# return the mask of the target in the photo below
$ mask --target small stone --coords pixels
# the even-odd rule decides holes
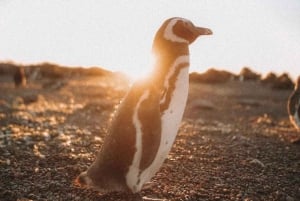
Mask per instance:
[[[292,197],[288,195],[286,197],[286,201],[293,201],[296,200]]]
[[[262,162],[257,159],[254,159],[252,160],[248,163],[253,164],[257,164],[261,166],[261,167],[265,167],[265,166]]]
[[[51,138],[48,132],[44,131],[46,132],[43,132],[42,134],[44,137],[45,141],[49,141]]]
[[[39,168],[37,166],[34,170],[35,173],[39,172]]]

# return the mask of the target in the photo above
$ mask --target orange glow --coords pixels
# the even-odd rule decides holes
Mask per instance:
[[[262,73],[273,71],[277,73],[288,72],[293,76],[300,74],[299,61],[300,44],[298,38],[300,34],[299,24],[300,14],[300,2],[296,0],[290,0],[288,4],[283,1],[270,2],[252,1],[210,1],[204,0],[183,2],[178,0],[164,2],[156,0],[152,1],[135,1],[134,5],[123,1],[115,3],[109,1],[101,2],[94,1],[84,4],[79,0],[69,1],[54,1],[48,2],[35,0],[26,3],[16,0],[14,1],[0,1],[0,8],[1,17],[0,22],[0,38],[1,50],[0,61],[9,60],[26,63],[52,62],[69,66],[103,66],[113,71],[122,71],[135,79],[152,70],[147,58],[150,54],[153,37],[158,26],[167,18],[174,16],[184,17],[202,26],[212,28],[215,35],[211,38],[202,38],[200,42],[191,46],[191,70],[203,72],[210,67],[219,67],[234,72],[239,72],[242,67],[247,66]]]

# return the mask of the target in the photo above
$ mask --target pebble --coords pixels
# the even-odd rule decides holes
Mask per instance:
[[[6,163],[8,166],[11,164],[11,160],[9,159],[8,160],[7,158]]]
[[[42,132],[43,137],[44,135],[44,140],[47,141],[48,141],[52,138],[51,137],[47,131],[43,131],[45,132]]]
[[[253,164],[258,164],[260,166],[264,168],[265,166],[266,165],[259,160],[257,159],[253,159],[248,163]]]
[[[286,197],[286,201],[294,201],[296,200],[292,197],[287,195]]]

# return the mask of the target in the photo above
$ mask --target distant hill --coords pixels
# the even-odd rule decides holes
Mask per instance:
[[[278,76],[274,73],[272,72],[268,73],[265,77],[262,77],[262,75],[252,70],[248,67],[243,67],[245,68],[242,68],[239,74],[234,74],[230,72],[222,70],[218,70],[214,68],[209,68],[206,72],[202,73],[194,72],[190,74],[190,82],[199,83],[206,83],[215,84],[222,83],[234,80],[238,80],[242,82],[249,81],[255,81],[260,82],[265,85],[267,85],[274,89],[293,89],[294,85],[294,84],[290,77],[287,73],[284,73]]]
[[[194,72],[190,74],[190,80],[191,82],[210,83],[221,83],[229,81],[237,78],[237,75],[235,75],[232,73],[222,70],[217,70],[213,68],[209,69],[204,73],[200,73]]]
[[[2,74],[13,75],[16,71],[16,69],[20,67],[24,67],[27,76],[43,77],[55,79],[59,78],[63,78],[75,76],[99,76],[110,75],[113,73],[110,71],[106,70],[102,68],[96,67],[85,68],[81,67],[68,67],[50,63],[44,63],[32,65],[20,65],[12,63],[0,63],[0,75]]]
[[[128,78],[125,74],[117,72],[112,72],[103,68],[99,67],[91,67],[87,68],[81,67],[73,67],[61,66],[56,64],[50,63],[43,63],[31,65],[20,65],[13,63],[0,63],[0,75],[6,75],[13,76],[17,68],[24,67],[25,71],[27,77],[34,80],[44,78],[53,79],[68,78],[72,77],[89,76],[112,76],[128,80]],[[213,84],[222,83],[234,80],[245,81],[258,81],[275,89],[293,89],[294,85],[293,81],[291,79],[287,73],[277,76],[275,73],[271,72],[264,77],[260,74],[252,70],[248,67],[243,67],[238,75],[224,70],[218,70],[214,68],[209,68],[206,72],[202,73],[194,72],[190,74],[190,82],[199,83],[208,83]]]

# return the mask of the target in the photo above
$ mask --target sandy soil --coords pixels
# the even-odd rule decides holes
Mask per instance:
[[[299,133],[293,128],[288,119],[285,105],[291,90],[274,90],[257,82],[247,82],[232,81],[222,84],[191,84],[188,104],[178,136],[170,154],[161,169],[152,180],[148,187],[141,192],[141,196],[169,200],[183,200],[187,201],[198,200],[280,200],[293,201],[300,200],[300,152]],[[72,183],[77,175],[91,164],[103,142],[111,114],[128,88],[127,84],[108,77],[77,78],[52,81],[40,81],[30,82],[26,88],[15,89],[11,79],[3,76],[0,79],[0,201],[55,200],[133,200],[133,195],[118,193],[100,194],[92,190],[79,188]]]

